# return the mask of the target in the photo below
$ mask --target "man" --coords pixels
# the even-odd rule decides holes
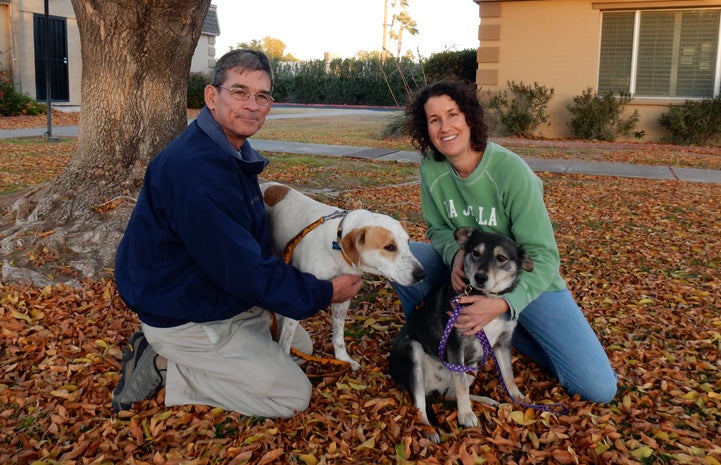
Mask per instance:
[[[246,140],[260,130],[272,106],[273,73],[267,56],[258,51],[233,49],[217,61],[212,83],[204,89],[205,107],[185,131],[154,158],[148,166],[143,187],[117,253],[115,274],[120,295],[142,322],[142,331],[132,335],[123,354],[123,374],[111,401],[116,413],[156,394],[162,385],[166,386],[165,405],[206,404],[253,416],[288,417],[308,407],[312,386],[297,364],[271,339],[271,310],[296,320],[310,317],[331,303],[349,300],[361,289],[360,277],[345,275],[325,282],[285,264],[272,254],[268,224],[257,177],[269,162],[255,151]],[[309,336],[299,328],[294,345],[304,352],[313,351]]]

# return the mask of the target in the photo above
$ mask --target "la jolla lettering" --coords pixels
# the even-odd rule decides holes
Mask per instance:
[[[480,206],[476,207],[469,205],[461,211],[461,215],[466,217],[470,216],[474,217],[479,225],[484,226],[497,226],[496,209],[495,207],[491,207],[487,215],[484,218],[484,207]],[[452,199],[443,202],[449,218],[455,218],[459,216],[458,211]]]

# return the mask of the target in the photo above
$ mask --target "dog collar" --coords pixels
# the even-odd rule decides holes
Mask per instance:
[[[347,210],[338,210],[333,213],[322,217],[318,219],[314,222],[307,226],[288,242],[283,253],[282,258],[285,263],[290,263],[294,249],[306,235],[320,225],[327,221],[340,217],[344,219],[348,212]],[[342,224],[342,220],[339,226],[339,240],[340,238],[340,228]],[[346,258],[344,253],[344,258]]]
[[[342,218],[338,225],[336,239],[331,245],[333,250],[337,250],[340,251],[343,258],[349,265],[354,266],[353,262],[352,262],[343,249],[340,243],[342,238],[342,232],[343,224],[348,212],[347,210],[342,211],[342,212]],[[341,213],[340,211],[336,213]],[[337,216],[341,216],[341,215],[337,215]]]
[[[462,292],[463,295],[470,295],[477,294],[495,296],[499,296],[511,292],[512,288],[507,289],[499,293],[490,292],[485,290],[473,288],[469,283]]]

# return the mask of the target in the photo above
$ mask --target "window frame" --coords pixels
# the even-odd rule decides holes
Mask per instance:
[[[608,90],[628,92],[634,99],[657,100],[702,100],[706,98],[714,98],[721,95],[721,7],[701,8],[688,8],[670,7],[659,9],[610,9],[602,11],[599,44],[598,70],[596,87],[599,92],[607,92]],[[641,29],[641,17],[643,12],[666,12],[713,11],[719,15],[719,24],[716,33],[716,52],[713,78],[712,95],[701,97],[696,96],[660,95],[644,95],[640,96],[636,94],[638,79],[639,53]],[[633,31],[632,35],[630,72],[628,77],[629,84],[627,89],[601,89],[603,63],[601,54],[604,46],[603,27],[607,13],[633,13]],[[677,67],[680,58],[676,57],[669,70],[670,74]],[[678,73],[674,78],[678,79]]]

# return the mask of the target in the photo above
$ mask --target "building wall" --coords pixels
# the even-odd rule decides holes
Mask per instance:
[[[12,16],[13,33],[12,46],[15,59],[14,70],[16,85],[21,92],[34,98],[36,97],[35,67],[35,55],[33,21],[33,14],[44,14],[44,0],[13,0],[9,5]],[[67,0],[49,2],[49,15],[66,18],[67,49],[68,53],[69,102],[61,102],[65,105],[80,105],[81,96],[80,89],[82,66],[79,31],[71,3]]]
[[[549,114],[552,126],[539,128],[540,135],[547,137],[562,137],[568,135],[565,127],[567,120],[566,103],[588,86],[595,86],[597,73],[598,39],[600,28],[600,18],[597,11],[591,10],[590,3],[567,0],[554,1],[495,2],[495,15],[498,62],[492,66],[486,65],[489,69],[497,68],[496,83],[481,84],[484,89],[494,90],[506,88],[508,80],[528,84],[537,83],[554,89],[554,96],[549,105]],[[481,27],[481,35],[488,26],[484,16]],[[481,48],[486,44],[482,40]],[[534,9],[537,13],[529,14]]]
[[[0,7],[0,48],[0,64],[13,66],[16,89],[32,98],[36,98],[34,33],[33,28],[33,14],[44,14],[44,0],[13,0],[5,6]],[[69,105],[76,106],[81,104],[81,87],[82,63],[79,30],[70,0],[54,0],[49,3],[49,15],[66,18],[69,88],[69,102],[53,102],[54,105]],[[215,66],[215,36],[202,34],[201,35],[192,60],[191,72],[208,72]]]
[[[632,2],[609,1],[600,3],[583,0],[566,0],[492,1],[478,0],[480,17],[477,83],[483,90],[505,90],[508,80],[528,84],[537,83],[555,91],[549,106],[550,126],[541,126],[537,131],[538,136],[554,138],[570,137],[568,105],[573,103],[573,98],[588,88],[597,89],[602,11],[609,8],[635,8],[660,7],[721,6],[721,0],[694,0],[672,1],[639,0]],[[678,99],[635,99],[625,107],[628,113],[638,109],[641,118],[635,129],[645,131],[645,141],[657,141],[666,133],[657,121],[660,114],[667,111],[669,103],[679,103]],[[635,139],[632,133],[627,139]]]
[[[11,31],[10,12],[10,6],[5,4],[0,4],[0,69],[10,69],[12,65]]]
[[[210,73],[215,65],[215,36],[201,34],[192,58],[191,65],[191,73],[197,72]]]

